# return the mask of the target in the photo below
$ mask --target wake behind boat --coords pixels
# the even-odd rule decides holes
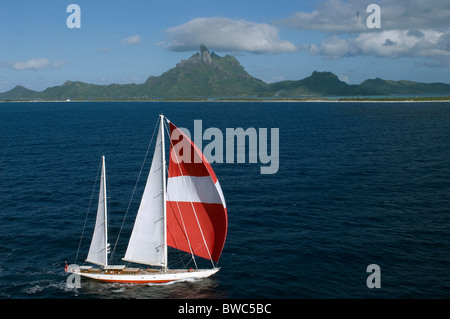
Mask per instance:
[[[162,283],[189,279],[209,277],[221,269],[216,266],[222,252],[226,238],[228,221],[225,200],[218,180],[208,161],[194,143],[179,129],[161,114],[159,128],[151,167],[125,255],[123,261],[148,266],[139,268],[122,265],[110,265],[108,259],[110,248],[108,240],[108,219],[106,185],[105,157],[103,156],[96,222],[86,262],[98,266],[86,265],[66,265],[66,271],[97,280],[108,282],[131,283]],[[168,246],[191,254],[195,268],[183,269],[168,269]],[[170,154],[168,172],[166,175],[165,142],[165,120],[170,125]],[[199,269],[194,256],[211,260],[212,269]]]

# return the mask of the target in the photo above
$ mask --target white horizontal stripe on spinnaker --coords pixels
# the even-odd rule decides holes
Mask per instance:
[[[200,177],[194,176],[179,176],[168,178],[167,191],[167,201],[192,202],[197,202],[217,204],[224,204],[222,191],[219,185],[218,189],[217,187],[218,182],[214,184],[210,176],[204,176]]]

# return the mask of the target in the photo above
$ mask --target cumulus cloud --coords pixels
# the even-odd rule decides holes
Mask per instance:
[[[138,35],[135,35],[122,39],[122,43],[128,45],[132,45],[136,44],[141,43],[141,37]]]
[[[44,58],[34,58],[24,62],[20,61],[18,61],[12,62],[8,64],[9,67],[16,70],[36,70],[45,69],[50,67],[55,68],[59,68],[66,64],[66,62],[64,61],[55,61],[51,62],[48,60]]]
[[[314,11],[310,12],[297,12],[292,16],[281,20],[277,20],[276,24],[288,26],[300,30],[315,30],[330,33],[357,33],[363,31],[368,31],[366,23],[367,19],[371,13],[366,12],[368,5],[375,2],[372,0],[327,0],[320,3]],[[447,29],[449,25],[450,13],[450,6],[447,0],[384,0],[379,3],[381,11],[382,30],[429,29]]]
[[[242,20],[234,20],[216,17],[214,18],[196,18],[186,23],[166,30],[169,43],[165,48],[172,51],[189,51],[196,50],[202,43],[215,50],[228,52],[237,51],[241,51],[255,53],[269,53],[292,52],[297,50],[294,44],[288,41],[284,41],[279,38],[279,32],[277,28],[271,25],[263,23],[258,23]]]
[[[309,48],[310,53],[314,55],[322,55],[328,58],[337,58],[345,56],[368,55],[395,58],[404,56],[411,57],[423,57],[435,59],[450,66],[450,6],[447,0],[437,0],[433,1],[421,0],[385,0],[379,3],[381,11],[381,29],[370,29],[367,25],[367,19],[373,12],[365,12],[368,6],[374,0],[326,0],[318,5],[312,12],[298,12],[288,18],[276,21],[275,23],[300,30],[313,30],[323,32],[330,36],[321,43],[298,46],[304,48]]]
[[[366,0],[350,1],[346,2],[339,0],[327,0],[327,1],[319,3],[318,7],[313,12],[297,12],[291,17],[281,20],[277,20],[276,24],[288,26],[300,30],[314,30],[331,33],[350,32],[358,32],[366,28],[363,16],[367,6],[370,2]]]
[[[50,63],[47,59],[43,58],[34,58],[24,62],[16,61],[18,62],[13,62],[10,64],[11,68],[15,69],[16,70],[26,70],[31,69],[35,70],[47,68],[48,67]]]
[[[335,35],[323,41],[320,45],[312,44],[309,51],[313,55],[321,54],[331,58],[337,58],[345,56],[366,55],[370,55],[380,57],[392,57],[394,58],[403,56],[435,58],[450,62],[450,32],[444,32],[432,30],[423,30],[419,32],[408,30],[391,30],[382,32],[368,33],[370,32],[361,33],[355,37],[339,37]]]

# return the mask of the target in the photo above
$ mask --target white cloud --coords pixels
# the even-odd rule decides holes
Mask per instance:
[[[24,62],[20,61],[13,62],[8,64],[8,66],[16,70],[38,70],[48,68],[50,67],[55,68],[59,68],[66,64],[66,62],[64,61],[55,61],[51,62],[44,58],[34,58]]]
[[[327,0],[320,3],[314,11],[310,12],[297,12],[291,17],[281,20],[276,21],[277,24],[288,26],[300,30],[313,30],[330,33],[355,33],[365,31],[370,31],[365,23],[371,12],[366,12],[368,5],[377,1],[372,0]],[[381,11],[381,26],[383,30],[429,29],[448,29],[450,17],[450,6],[448,0],[384,0],[379,3]]]
[[[141,43],[141,37],[138,35],[135,35],[122,39],[122,43],[128,45],[132,45],[136,44]]]
[[[328,38],[320,43],[311,43],[307,45],[300,45],[299,48],[309,47],[310,55],[322,55],[328,58],[339,58],[345,56],[367,55],[392,58],[405,57],[423,57],[435,60],[450,66],[450,6],[448,0],[384,0],[378,3],[380,7],[381,29],[371,29],[367,26],[366,22],[371,13],[366,11],[368,5],[375,2],[372,0],[324,0],[311,12],[298,12],[286,19],[276,21],[276,23],[299,30],[313,30],[329,34]]]
[[[279,38],[278,29],[271,25],[263,23],[258,23],[242,20],[234,20],[216,17],[214,18],[196,18],[184,24],[166,30],[169,44],[165,48],[174,51],[190,51],[198,49],[201,44],[205,44],[209,48],[219,51],[224,51],[228,52],[237,51],[241,51],[255,53],[269,53],[292,52],[297,50],[294,44],[288,41],[284,41]]]
[[[343,75],[339,75],[339,79],[344,82],[348,84],[351,84],[351,82],[348,75],[344,74]]]
[[[18,62],[12,62],[10,65],[13,69],[18,70],[27,70],[31,69],[34,70],[43,69],[49,66],[50,62],[47,59],[43,58],[35,58],[29,60],[25,62],[21,62],[17,61]]]
[[[403,56],[418,57],[437,58],[450,63],[450,32],[444,32],[432,30],[391,30],[387,31],[377,32],[372,33],[368,32],[361,33],[355,37],[351,37],[341,38],[337,36],[333,36],[325,40],[319,45],[312,44],[310,47],[310,54],[315,55],[323,55],[332,58],[337,58],[345,56],[366,55],[370,55],[380,57],[390,57],[395,58]]]
[[[354,55],[358,53],[357,49],[352,42],[347,39],[342,39],[336,36],[334,36],[324,41],[320,46],[312,44],[310,48],[310,55],[324,55],[331,58],[337,58],[345,56],[350,56]]]
[[[368,0],[344,2],[340,0],[328,0],[319,4],[316,10],[309,12],[297,12],[291,17],[281,20],[276,21],[277,24],[284,25],[301,30],[315,30],[332,33],[349,32],[359,32],[365,28],[365,21],[363,18],[367,6],[370,2]]]

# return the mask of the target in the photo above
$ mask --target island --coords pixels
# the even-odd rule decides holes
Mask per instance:
[[[403,80],[399,81],[386,80],[378,78],[366,80],[359,84],[348,84],[340,80],[337,75],[330,72],[321,72],[315,71],[308,77],[295,81],[283,81],[272,83],[267,83],[250,75],[235,57],[228,55],[222,57],[209,50],[206,46],[202,45],[199,50],[188,59],[180,62],[173,68],[158,76],[150,76],[144,83],[118,84],[100,85],[68,80],[59,86],[50,87],[42,91],[34,91],[19,85],[6,92],[0,93],[0,101],[155,101],[308,101],[443,101],[450,101],[450,84],[442,83],[423,83]]]

